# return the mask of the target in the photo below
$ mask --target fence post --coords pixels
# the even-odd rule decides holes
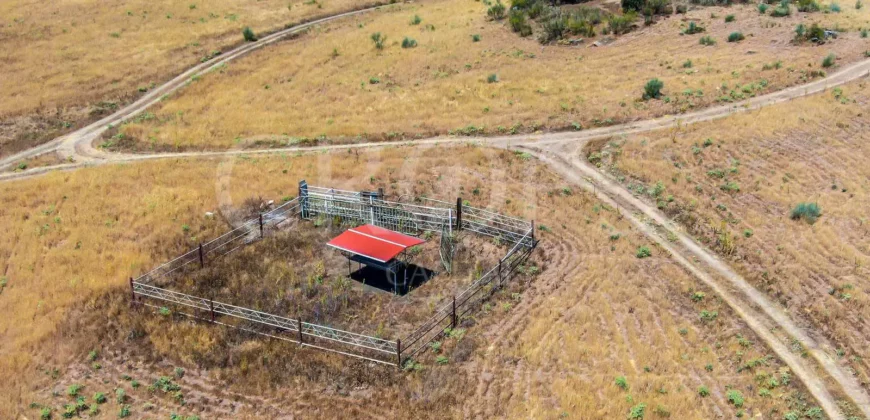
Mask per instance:
[[[499,259],[498,268],[498,273],[499,285],[503,284],[502,283],[502,259]]]
[[[531,222],[531,237],[533,244],[535,240],[535,223],[533,219]]]
[[[457,197],[456,206],[456,228],[457,230],[461,230],[462,224],[462,201],[461,197]]]
[[[200,243],[198,247],[199,255],[200,268],[204,268],[204,257],[202,243]]]
[[[263,216],[261,212],[259,215],[259,222],[260,236],[262,239],[264,235],[263,222]]]
[[[453,296],[452,307],[452,314],[451,329],[455,329],[457,325],[456,304],[456,300],[455,296]]]
[[[301,318],[297,318],[297,322],[298,334],[299,343],[302,344],[303,342],[303,334]]]
[[[402,360],[401,353],[401,340],[397,339],[396,343],[397,355],[397,368],[401,369]]]
[[[136,301],[136,298],[134,285],[134,281],[132,277],[131,276],[129,280],[131,291],[131,304],[134,305],[135,305]]]
[[[211,322],[214,323],[215,321],[215,314],[213,302],[213,299],[210,299],[210,306]]]

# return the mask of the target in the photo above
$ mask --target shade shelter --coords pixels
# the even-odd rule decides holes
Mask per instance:
[[[327,243],[330,247],[340,250],[350,261],[354,261],[362,265],[384,271],[394,288],[394,292],[398,293],[398,273],[402,274],[401,284],[405,285],[407,281],[407,265],[400,257],[407,249],[424,243],[424,240],[369,224],[349,229]]]

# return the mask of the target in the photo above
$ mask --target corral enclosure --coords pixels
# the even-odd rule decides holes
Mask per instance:
[[[456,328],[462,318],[517,273],[538,273],[537,267],[524,267],[537,242],[534,236],[534,223],[467,206],[459,200],[455,209],[437,201],[431,206],[387,201],[379,194],[310,187],[302,180],[298,197],[243,223],[239,227],[131,281],[132,301],[156,308],[163,317],[174,313],[167,305],[182,309],[176,313],[329,351],[400,366],[448,328]],[[427,242],[410,250],[426,271],[412,295],[385,294],[374,291],[371,286],[350,280],[353,265],[325,247],[327,240],[346,228],[365,223],[427,238]],[[446,273],[440,281],[428,282],[439,263]],[[406,337],[392,341],[383,337]]]

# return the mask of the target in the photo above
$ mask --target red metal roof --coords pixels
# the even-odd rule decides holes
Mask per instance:
[[[407,248],[426,242],[420,239],[376,226],[368,224],[347,230],[330,241],[327,245],[340,250],[364,256],[382,262],[390,261]]]

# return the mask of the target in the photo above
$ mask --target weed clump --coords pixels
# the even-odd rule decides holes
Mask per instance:
[[[663,89],[664,83],[656,78],[652,78],[654,79],[649,80],[644,87],[644,92],[642,97],[644,100],[653,99],[658,99],[661,95],[661,90]]]
[[[252,42],[257,41],[258,38],[250,27],[245,27],[242,32],[244,40],[247,42]]]
[[[811,224],[815,223],[821,215],[821,207],[816,203],[798,203],[793,209],[790,216],[792,220],[804,220]]]
[[[827,68],[831,67],[835,64],[836,60],[836,56],[832,53],[831,53],[824,58],[822,62],[822,67]]]
[[[637,249],[636,254],[636,258],[641,259],[646,258],[651,256],[651,250],[646,246],[642,246]]]
[[[415,48],[417,45],[417,41],[412,38],[406,37],[405,37],[402,42],[401,47],[404,48]]]
[[[688,26],[684,31],[683,29],[683,34],[689,35],[694,34],[700,33],[705,31],[705,28],[696,24],[695,22],[690,22]]]
[[[384,44],[386,41],[386,36],[383,35],[379,32],[375,32],[370,35],[370,39],[371,39],[376,49],[381,50],[384,48]]]
[[[739,42],[745,39],[745,36],[740,32],[732,32],[728,37],[728,39],[727,39],[729,43]]]
[[[506,9],[503,3],[499,0],[495,4],[489,7],[487,11],[487,15],[490,19],[495,20],[502,20],[505,16],[505,11]]]

